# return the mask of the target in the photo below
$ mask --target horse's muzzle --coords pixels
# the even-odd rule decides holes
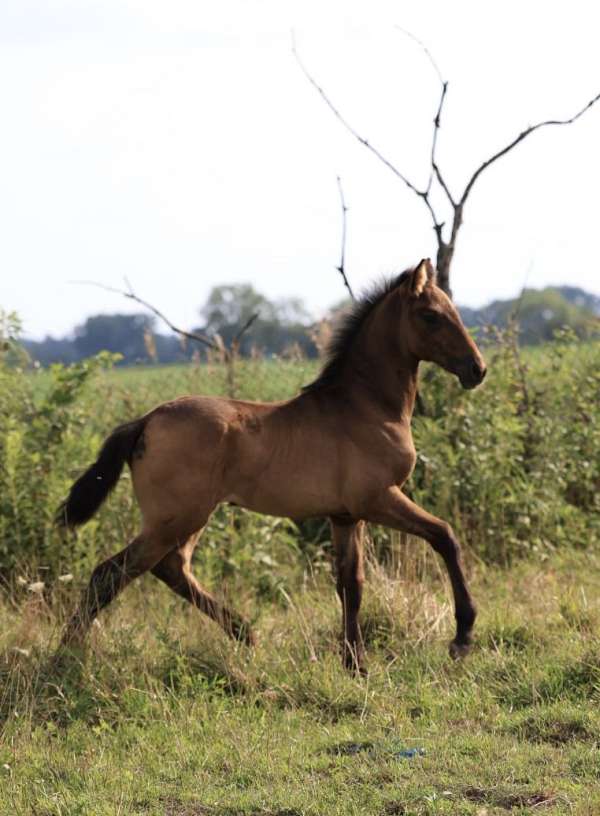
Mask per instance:
[[[455,360],[454,370],[461,384],[464,389],[472,389],[481,384],[486,375],[487,369],[482,359],[471,355]]]

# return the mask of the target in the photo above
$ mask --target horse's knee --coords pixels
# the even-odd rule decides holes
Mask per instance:
[[[454,561],[460,557],[461,551],[460,545],[450,524],[446,522],[442,522],[432,535],[430,541],[433,548],[445,559]]]

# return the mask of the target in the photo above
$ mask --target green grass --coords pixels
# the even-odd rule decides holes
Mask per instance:
[[[0,751],[0,814],[196,814],[500,814],[511,813],[594,814],[600,812],[600,606],[597,594],[600,557],[587,553],[557,556],[541,563],[523,563],[509,571],[473,567],[473,588],[481,610],[474,653],[463,663],[451,663],[446,649],[452,626],[448,589],[433,558],[420,542],[412,542],[423,578],[415,581],[410,562],[393,579],[371,563],[364,607],[370,670],[367,680],[354,679],[341,668],[338,651],[338,606],[330,579],[323,574],[292,593],[287,608],[243,597],[240,603],[256,620],[260,643],[254,652],[226,640],[216,627],[148,577],[126,592],[95,628],[86,654],[55,663],[51,660],[65,606],[73,601],[69,585],[57,587],[52,604],[22,588],[0,609],[3,736]],[[423,755],[402,756],[410,748],[424,749]]]
[[[127,367],[118,366],[100,373],[98,378],[99,387],[112,399],[119,398],[136,406],[135,410],[147,411],[158,402],[188,394],[201,394],[217,396],[228,395],[231,387],[226,367],[220,363],[198,363],[163,365],[143,365]],[[274,401],[295,395],[302,387],[317,376],[320,361],[304,359],[291,361],[277,358],[270,360],[258,358],[238,360],[234,370],[233,389],[236,397],[259,401]],[[47,393],[51,379],[47,369],[40,369],[28,373],[38,395]]]

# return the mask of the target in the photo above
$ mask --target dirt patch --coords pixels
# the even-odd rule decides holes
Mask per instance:
[[[541,807],[553,804],[557,798],[556,794],[543,792],[533,792],[527,791],[521,792],[509,791],[498,789],[486,789],[473,787],[469,787],[463,791],[463,796],[473,802],[487,804],[507,810],[526,807]]]
[[[170,799],[164,802],[165,808],[165,816],[303,816],[299,810],[286,808],[276,810],[266,809],[251,809],[224,807],[218,807],[206,806],[199,803],[185,803],[174,799]]]
[[[165,806],[164,816],[216,816],[217,811],[211,808],[205,807],[199,804],[181,802],[180,800],[175,799],[161,800],[161,803]]]
[[[336,744],[331,746],[326,749],[326,753],[338,756],[349,756],[368,751],[373,751],[375,746],[372,741],[358,742],[349,741]]]
[[[530,742],[546,742],[556,745],[560,745],[574,741],[595,741],[599,736],[587,727],[586,723],[577,718],[569,719],[544,720],[537,718],[530,718],[522,723],[518,731]]]
[[[408,812],[407,808],[403,803],[399,802],[391,802],[387,803],[383,812],[382,816],[405,816]]]

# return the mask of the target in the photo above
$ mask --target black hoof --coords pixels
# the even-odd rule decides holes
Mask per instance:
[[[449,653],[452,659],[456,660],[460,660],[466,657],[470,651],[471,647],[471,642],[459,642],[455,640],[449,644]]]
[[[343,659],[343,664],[346,670],[359,677],[368,677],[368,670],[365,664],[363,652],[357,653],[346,649]]]
[[[232,623],[231,630],[231,636],[238,641],[243,642],[246,646],[253,647],[256,645],[256,638],[250,626],[250,624],[244,621]]]

